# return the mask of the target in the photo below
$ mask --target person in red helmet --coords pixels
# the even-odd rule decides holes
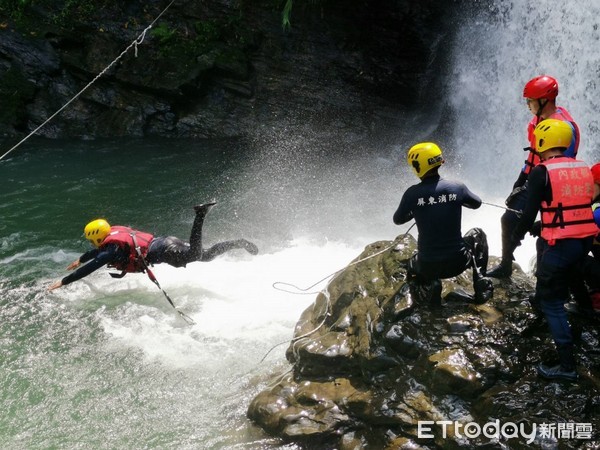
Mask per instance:
[[[520,242],[514,242],[511,238],[516,225],[519,221],[518,214],[514,211],[522,211],[527,201],[527,181],[531,170],[539,164],[540,160],[536,150],[537,146],[535,141],[534,130],[541,121],[547,119],[555,119],[567,122],[572,129],[573,138],[563,154],[567,157],[576,158],[580,140],[580,129],[568,111],[563,107],[556,105],[556,100],[559,90],[557,79],[543,74],[528,81],[524,87],[523,94],[528,108],[533,115],[527,127],[527,134],[529,145],[524,150],[528,152],[524,165],[514,185],[511,193],[506,200],[506,204],[509,209],[501,216],[502,242],[501,264],[487,272],[489,277],[500,278],[507,278],[511,276],[512,270],[513,253]]]

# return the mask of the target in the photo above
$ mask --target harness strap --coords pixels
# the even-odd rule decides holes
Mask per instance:
[[[141,248],[138,243],[135,232],[130,232],[130,236],[131,236],[133,241],[135,250],[138,256],[138,260],[142,262],[143,267],[143,271],[146,271],[145,270],[148,266],[144,257],[141,252]]]
[[[574,210],[590,207],[587,203],[584,204],[565,206],[560,202],[557,207],[553,207],[541,208],[541,212],[556,212],[550,224],[543,224],[544,227],[549,228],[565,228],[566,225],[576,225],[595,222],[593,218],[578,220],[565,221],[563,211]]]
[[[142,272],[146,273],[148,277],[162,292],[169,303],[182,318],[186,322],[191,325],[195,324],[192,318],[187,315],[178,309],[170,297],[160,285],[157,279],[152,271],[150,270],[149,265],[141,251],[141,250],[134,232],[131,232],[130,235],[133,241],[135,250],[142,265]]]
[[[560,202],[558,207],[542,207],[541,210],[543,212],[550,212],[557,211],[560,209],[564,211],[578,209],[589,207],[591,207],[591,205],[587,203],[583,204],[567,206],[562,206],[562,202],[561,204]]]

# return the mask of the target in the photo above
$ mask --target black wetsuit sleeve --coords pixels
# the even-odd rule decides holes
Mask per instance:
[[[522,171],[521,171],[518,178],[514,184],[513,186],[513,190],[524,185],[528,178],[528,174]]]
[[[96,251],[96,255],[92,260],[69,275],[62,279],[62,284],[66,285],[83,278],[106,264],[117,261],[120,257],[121,251],[117,245],[109,245],[101,250],[96,249],[86,253],[80,258],[80,262],[84,262],[83,258]]]
[[[543,166],[538,164],[530,173],[528,177],[528,199],[520,219],[513,233],[512,237],[514,241],[519,241],[523,239],[525,235],[531,228],[536,218],[541,206],[542,201],[551,201],[551,191],[550,187],[547,183],[547,169]]]
[[[80,256],[79,261],[81,263],[85,263],[93,259],[100,253],[100,249],[95,248],[87,252]]]
[[[482,201],[480,197],[473,193],[465,186],[464,187],[464,195],[463,206],[464,206],[471,209],[476,209],[480,207],[482,203]]]
[[[401,200],[400,204],[393,216],[393,221],[396,225],[400,225],[405,223],[412,219],[413,219],[414,215],[412,209],[408,200],[410,196],[410,191],[406,191]]]

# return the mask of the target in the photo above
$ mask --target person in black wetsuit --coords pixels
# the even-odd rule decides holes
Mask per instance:
[[[473,193],[462,183],[442,179],[437,171],[444,162],[441,150],[435,143],[426,142],[417,144],[408,151],[408,163],[422,182],[408,188],[402,198],[399,206],[393,217],[394,223],[398,225],[405,223],[414,218],[418,229],[418,251],[409,264],[409,275],[416,278],[417,283],[428,285],[430,300],[436,305],[441,304],[441,279],[457,276],[469,268],[473,268],[473,279],[476,303],[483,303],[493,295],[493,285],[490,279],[485,278],[488,256],[488,248],[486,234],[479,228],[472,229],[463,237],[461,231],[462,206],[477,210],[482,203],[481,199]]]
[[[84,233],[87,239],[91,241],[95,248],[85,253],[66,268],[70,270],[78,269],[49,287],[50,291],[79,280],[105,265],[116,268],[121,271],[120,277],[133,272],[144,272],[149,265],[164,263],[177,267],[184,267],[189,263],[195,261],[207,262],[224,253],[233,249],[244,249],[254,255],[258,254],[258,249],[256,245],[249,241],[242,239],[218,243],[207,249],[202,249],[202,229],[205,216],[216,202],[212,202],[194,207],[196,214],[192,229],[189,244],[174,236],[161,236],[155,237],[151,234],[120,226],[111,226],[103,219],[98,219],[91,222],[85,227]]]

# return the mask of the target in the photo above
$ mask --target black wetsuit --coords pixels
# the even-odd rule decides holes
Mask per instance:
[[[218,243],[207,249],[202,249],[202,228],[206,210],[203,210],[196,214],[190,237],[190,244],[174,236],[155,236],[149,244],[145,259],[148,264],[166,263],[175,267],[184,267],[189,263],[195,261],[207,262],[232,249],[244,249],[253,254],[258,254],[258,249],[254,244],[244,239],[229,241]],[[88,263],[62,279],[62,284],[65,285],[83,278],[106,264],[110,265],[127,264],[130,252],[128,248],[122,248],[115,244],[110,244],[88,251],[79,258],[80,263]]]
[[[418,241],[418,252],[417,259],[420,273],[425,279],[447,278],[455,276],[463,272],[470,264],[472,257],[470,246],[461,233],[462,206],[474,209],[479,208],[482,202],[480,198],[474,194],[462,183],[441,179],[439,175],[426,176],[419,184],[411,186],[405,193],[393,218],[394,224],[403,224],[414,218],[419,232]],[[485,248],[485,264],[487,264],[487,242]]]

